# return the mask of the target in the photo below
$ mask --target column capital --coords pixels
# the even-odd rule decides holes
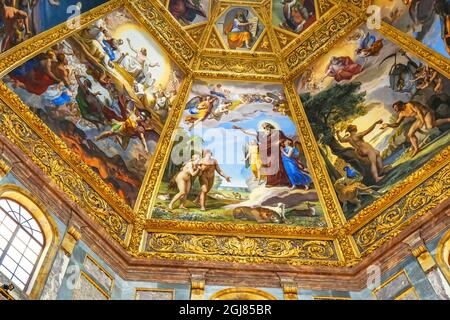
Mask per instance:
[[[4,159],[0,158],[0,179],[4,177],[10,172],[11,168],[11,167]]]
[[[61,248],[67,256],[71,256],[74,248],[76,244],[81,238],[81,232],[78,230],[73,226],[69,226],[64,237],[62,241]]]
[[[209,270],[189,270],[191,285],[191,300],[203,300],[205,299],[204,295],[205,289],[205,282],[206,274]]]
[[[436,268],[436,264],[432,256],[425,245],[424,241],[421,235],[421,230],[418,230],[403,240],[403,243],[407,244],[412,254],[417,260],[421,267],[425,273],[429,273],[431,271]]]

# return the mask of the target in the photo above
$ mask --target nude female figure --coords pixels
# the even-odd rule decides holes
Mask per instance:
[[[428,130],[450,123],[450,118],[436,119],[434,111],[428,107],[418,102],[412,101],[406,103],[401,101],[393,103],[393,110],[398,114],[398,120],[394,123],[384,123],[381,128],[383,129],[390,128],[398,128],[406,118],[414,118],[415,120],[411,126],[408,133],[408,137],[411,143],[413,150],[411,157],[414,157],[420,150],[416,134],[424,125]]]
[[[359,156],[367,158],[370,162],[371,168],[371,172],[372,176],[377,183],[384,177],[383,172],[383,162],[379,151],[375,149],[372,145],[364,141],[364,137],[373,131],[378,124],[382,124],[383,120],[379,120],[373,124],[373,125],[363,132],[358,132],[356,125],[349,125],[346,131],[349,134],[344,137],[340,136],[340,131],[337,131],[337,137],[339,142],[344,143],[348,143],[354,147],[356,151]]]
[[[174,204],[179,200],[180,204],[179,209],[185,209],[184,202],[191,189],[193,178],[199,174],[200,170],[199,161],[200,163],[200,155],[194,154],[191,160],[186,163],[182,168],[175,178],[175,181],[179,190],[179,192],[174,196],[169,205],[169,209],[173,209]]]
[[[200,209],[202,211],[206,211],[206,196],[214,185],[215,172],[219,173],[227,182],[231,182],[231,178],[224,173],[219,166],[218,161],[212,157],[212,152],[209,150],[204,150],[203,154],[203,158],[200,162],[201,172],[199,176],[199,180],[201,188],[199,199]]]

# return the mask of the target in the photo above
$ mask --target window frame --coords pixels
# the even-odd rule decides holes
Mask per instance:
[[[7,269],[12,275],[12,278],[16,277],[24,286],[23,291],[27,291],[29,287],[35,273],[38,265],[42,258],[42,255],[46,246],[46,238],[41,226],[38,221],[35,217],[27,208],[17,201],[6,196],[0,196],[0,200],[12,201],[20,207],[20,210],[25,210],[34,220],[40,229],[39,231],[42,235],[42,243],[31,233],[23,225],[15,216],[10,213],[14,211],[8,202],[8,206],[12,210],[8,211],[0,204],[0,208],[6,216],[13,220],[16,224],[15,230],[12,233],[10,239],[4,239],[8,241],[8,242],[2,253],[0,255],[0,265]],[[24,251],[20,251],[12,245],[15,239],[21,240],[18,235],[20,230],[23,230],[31,239],[35,241],[40,245],[40,249],[35,262],[31,262],[25,255],[25,251],[30,248],[28,242]],[[17,270],[20,266],[20,261],[23,259],[27,259],[33,266],[33,267],[29,274],[26,283],[23,283],[16,275]],[[12,260],[17,263],[16,269],[13,271],[9,270],[3,263],[6,256],[8,256]],[[10,247],[16,249],[21,255],[19,262],[16,262],[9,254]],[[22,216],[21,211],[16,213]],[[9,279],[14,282],[16,282],[12,279]],[[27,271],[21,267],[25,272]]]

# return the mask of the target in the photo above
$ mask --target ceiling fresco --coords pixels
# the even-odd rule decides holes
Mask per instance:
[[[0,40],[2,44],[0,52],[3,52],[34,36],[50,29],[80,14],[107,2],[106,0],[71,0],[49,1],[32,1],[10,0],[5,0],[0,3],[1,8],[0,13],[0,25],[4,30],[0,36]]]
[[[323,211],[306,160],[288,104],[281,85],[240,82],[224,82],[195,80],[177,134],[169,162],[166,168],[152,216],[157,219],[175,219],[193,221],[213,221],[220,222],[285,224],[311,227],[326,226]],[[200,170],[207,170],[206,174],[193,182],[189,180]],[[207,109],[203,106],[211,106],[212,110],[210,115],[206,115]],[[196,199],[189,197],[190,193],[199,194]],[[202,188],[207,188],[207,192],[202,193]],[[273,214],[279,211],[281,215]]]
[[[398,182],[403,181],[449,145],[450,107],[447,93],[450,92],[450,81],[437,71],[386,39],[378,33],[363,27],[358,29],[337,45],[303,73],[297,81],[297,89],[315,137],[325,157],[326,166],[347,219],[353,217],[357,212],[385,194]],[[356,190],[355,197],[347,196]]]
[[[47,125],[130,206],[134,205],[151,156],[154,151],[180,84],[184,75],[153,39],[125,10],[118,10],[96,21],[88,27],[42,52],[7,75],[3,80],[30,108]]]
[[[104,229],[133,258],[255,263],[290,268],[299,266],[350,267],[362,262],[364,258],[448,197],[450,106],[450,62],[445,42],[448,24],[448,2],[435,1],[432,10],[420,10],[422,2],[350,0],[346,1],[212,0],[116,0],[108,1],[82,1],[78,29],[64,22],[67,8],[73,1],[37,1],[35,7],[22,7],[26,1],[1,1],[0,21],[4,27],[0,60],[0,131],[34,162],[62,191]],[[376,31],[368,28],[366,11],[373,2],[382,6],[383,21]],[[17,18],[5,21],[5,10],[19,10]],[[25,21],[32,32],[21,37]]]

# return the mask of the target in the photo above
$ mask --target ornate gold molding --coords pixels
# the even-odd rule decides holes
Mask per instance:
[[[285,83],[285,91],[293,112],[293,119],[296,124],[304,150],[308,150],[305,154],[309,164],[314,164],[310,170],[312,171],[314,179],[321,202],[325,206],[324,208],[329,226],[337,228],[342,226],[345,222],[345,218],[334,190],[334,188],[328,175],[326,169],[323,159],[320,153],[306,115],[299,97],[295,89],[293,82],[291,81]]]
[[[363,257],[368,255],[387,241],[393,238],[407,226],[433,208],[449,197],[450,193],[450,163],[447,162],[447,165],[428,179],[418,187],[408,194],[403,196],[399,201],[360,228],[352,235]],[[446,153],[448,160],[448,149]]]
[[[315,0],[316,7],[317,13],[317,17],[318,15],[319,19],[335,5],[332,1],[328,0]]]
[[[381,29],[378,31],[389,40],[398,45],[421,60],[428,63],[430,65],[448,78],[450,79],[450,59],[444,57],[426,46],[422,43],[411,37],[399,31],[394,27],[383,21],[381,25]]]
[[[316,264],[334,266],[343,265],[339,260],[334,241],[327,240],[288,239],[257,237],[235,236],[221,236],[149,232],[146,238],[145,251],[141,255],[145,256],[174,257],[191,260],[211,260],[231,262],[260,263],[281,263],[293,265],[307,265]]]
[[[437,248],[436,249],[436,261],[440,270],[441,270],[448,282],[450,283],[450,229],[446,231],[446,232],[442,237],[438,244]]]
[[[149,1],[133,0],[128,0],[125,7],[129,10],[140,23],[145,26],[161,45],[164,48],[169,52],[171,56],[180,66],[185,71],[189,69],[189,63],[193,60],[198,49],[197,44],[190,38],[188,34],[178,23],[166,9],[157,1],[153,3]]]
[[[213,294],[208,300],[278,300],[274,296],[264,291],[258,289],[237,287],[238,288],[229,288],[221,290]]]
[[[54,154],[58,156],[58,159],[47,159],[57,162],[62,160],[65,161],[65,165],[70,166],[79,179],[85,183],[89,184],[96,193],[99,200],[105,199],[109,204],[113,208],[121,213],[125,220],[131,221],[133,214],[132,210],[128,204],[121,198],[87,165],[81,160],[80,156],[73,152],[43,121],[30,110],[28,106],[23,103],[18,96],[7,87],[4,83],[0,83],[0,98],[4,104],[6,104],[10,110],[20,117],[33,132],[36,136],[36,143],[41,142],[50,148]],[[52,157],[49,153],[48,157]],[[93,199],[88,201],[95,201]]]
[[[360,18],[356,17],[353,13],[335,7],[327,13],[330,17],[317,27],[307,31],[304,33],[311,33],[298,45],[290,45],[288,49],[282,52],[282,53],[286,60],[287,67],[289,68],[290,72],[289,76],[292,78],[298,75],[299,71],[318,57],[332,48],[336,42],[362,22]]]
[[[410,175],[400,183],[395,186],[381,198],[359,212],[356,216],[349,220],[346,229],[353,233],[358,228],[379,215],[386,210],[392,207],[395,203],[417,187],[432,175],[443,170],[449,163],[450,147],[447,147],[430,160],[421,168]]]

